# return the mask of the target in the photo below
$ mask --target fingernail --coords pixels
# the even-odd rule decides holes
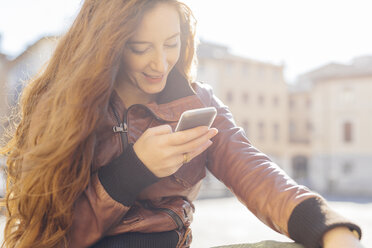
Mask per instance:
[[[211,130],[214,135],[216,135],[218,133],[218,129],[214,128],[209,129]]]

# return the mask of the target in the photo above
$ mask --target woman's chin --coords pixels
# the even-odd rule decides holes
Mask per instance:
[[[143,92],[149,95],[154,95],[159,93],[165,88],[166,82],[166,78],[164,78],[163,81],[155,84],[146,84],[141,87],[141,85],[138,85],[139,87],[142,91]]]

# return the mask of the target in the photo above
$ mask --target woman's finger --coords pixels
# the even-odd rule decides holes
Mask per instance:
[[[168,138],[171,145],[181,145],[191,141],[205,134],[211,130],[206,126],[199,126],[201,127],[197,127],[190,129],[186,130],[177,132],[171,134],[170,133]]]
[[[209,131],[207,126],[200,126],[191,129],[175,132],[171,134],[169,134],[167,138],[169,142],[170,145],[180,145],[188,142],[198,137],[199,137]]]
[[[148,132],[149,134],[156,135],[161,135],[168,134],[172,133],[172,129],[170,125],[159,125],[161,126],[151,127],[153,128],[149,128],[145,131]]]
[[[206,140],[208,141],[204,143],[204,144],[200,146],[196,149],[192,151],[187,153],[188,159],[188,161],[190,161],[194,158],[199,155],[203,152],[210,146],[214,143],[213,142],[209,140]],[[182,154],[182,161],[181,163],[185,162],[184,161],[184,154]]]
[[[189,152],[190,152],[197,149],[204,144],[218,133],[217,129],[215,129],[213,128],[203,135],[186,143],[179,145],[176,148],[176,152],[182,153]]]

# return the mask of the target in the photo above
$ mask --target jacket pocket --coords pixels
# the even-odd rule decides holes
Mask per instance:
[[[169,215],[164,212],[161,212],[157,210],[148,208],[142,204],[136,208],[132,212],[123,217],[118,224],[112,227],[105,235],[116,235],[121,233],[132,232],[137,232],[148,233],[169,231],[173,230],[177,230],[177,226],[173,219]]]
[[[177,230],[181,230],[185,228],[185,227],[189,227],[193,219],[194,208],[193,204],[189,202],[181,197],[168,197],[163,199],[159,201],[151,201],[149,200],[142,203],[148,209],[150,209],[156,212],[165,214],[169,216],[173,220],[177,227]]]
[[[189,188],[195,185],[196,184],[206,176],[206,152],[203,152],[203,153],[191,160],[190,162],[183,165],[181,167],[177,172],[172,175],[172,179],[183,186],[185,188]]]
[[[142,216],[140,207],[137,205],[133,205],[123,218],[121,219],[120,224],[122,225],[126,225],[130,226],[134,225],[142,220],[143,220],[143,216]]]

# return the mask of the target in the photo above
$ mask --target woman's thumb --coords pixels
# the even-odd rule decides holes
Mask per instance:
[[[171,126],[169,125],[162,125],[154,127],[148,129],[148,130],[151,134],[156,135],[168,134],[173,132]]]

